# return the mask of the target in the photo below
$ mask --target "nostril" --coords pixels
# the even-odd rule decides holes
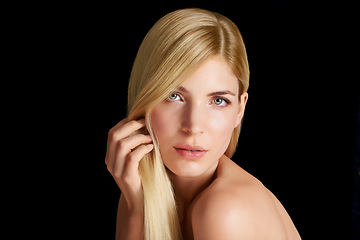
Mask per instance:
[[[203,121],[205,116],[204,115],[200,105],[201,103],[194,102],[189,100],[184,109],[182,123],[181,128],[184,133],[194,135],[199,134],[203,132]]]

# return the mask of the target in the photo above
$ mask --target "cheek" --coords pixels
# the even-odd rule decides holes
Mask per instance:
[[[174,118],[174,114],[170,114],[172,113],[168,111],[166,111],[166,107],[157,106],[152,112],[151,115],[151,122],[153,130],[155,135],[158,138],[159,142],[162,138],[166,137],[167,133],[169,133],[171,129],[174,129],[174,124],[175,126],[176,122]]]
[[[230,110],[220,111],[214,111],[208,119],[208,123],[211,129],[221,135],[227,135],[231,134],[236,125],[236,112],[229,109]]]
[[[223,112],[218,112],[218,114],[213,114],[209,121],[209,129],[211,129],[211,133],[209,134],[212,142],[212,147],[217,150],[215,151],[221,155],[225,152],[229,145],[234,128],[236,124],[236,114],[232,111],[221,111]]]

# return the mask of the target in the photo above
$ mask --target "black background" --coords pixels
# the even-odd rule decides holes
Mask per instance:
[[[188,7],[197,7],[219,12],[235,22],[243,36],[249,58],[250,76],[249,100],[247,106],[238,148],[233,160],[257,178],[277,196],[287,210],[303,239],[345,239],[351,232],[351,211],[357,98],[359,83],[359,10],[346,1],[340,6],[288,4],[280,1],[252,2],[239,1],[231,4],[225,2],[209,3],[148,4],[134,3],[111,5],[96,3],[42,6],[44,10],[34,11],[18,22],[15,32],[19,34],[15,41],[22,56],[19,60],[28,64],[23,71],[35,80],[23,82],[24,98],[23,104],[35,118],[30,132],[31,136],[40,138],[29,151],[38,161],[24,161],[21,165],[12,161],[5,161],[2,168],[5,183],[11,182],[6,189],[10,195],[23,189],[31,190],[12,207],[8,221],[9,225],[23,226],[25,221],[30,235],[60,236],[83,239],[90,237],[101,239],[114,239],[117,204],[120,192],[104,164],[107,131],[126,115],[127,86],[132,64],[142,40],[148,31],[160,17],[176,9]],[[35,216],[41,218],[41,224],[35,221]],[[19,175],[26,176],[26,181],[19,179]],[[22,121],[17,125],[24,126]]]

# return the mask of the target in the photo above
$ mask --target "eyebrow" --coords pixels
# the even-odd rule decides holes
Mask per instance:
[[[219,91],[213,92],[208,94],[208,96],[214,96],[225,95],[229,95],[236,96],[236,94],[229,90],[221,90],[223,91]],[[180,87],[179,85],[178,90],[186,93],[190,92],[187,89],[181,86]]]

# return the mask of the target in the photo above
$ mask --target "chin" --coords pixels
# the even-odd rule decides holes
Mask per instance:
[[[187,178],[197,177],[203,175],[210,168],[211,168],[210,164],[205,164],[203,163],[207,161],[202,162],[198,160],[195,161],[186,159],[181,159],[181,158],[173,161],[169,164],[164,163],[167,168],[170,172],[172,174],[177,176],[178,177],[189,177]]]
[[[167,168],[171,173],[171,174],[175,175],[179,177],[195,177],[199,176],[204,172],[200,170],[196,163],[187,163],[183,164],[175,164],[178,166],[167,166]]]

